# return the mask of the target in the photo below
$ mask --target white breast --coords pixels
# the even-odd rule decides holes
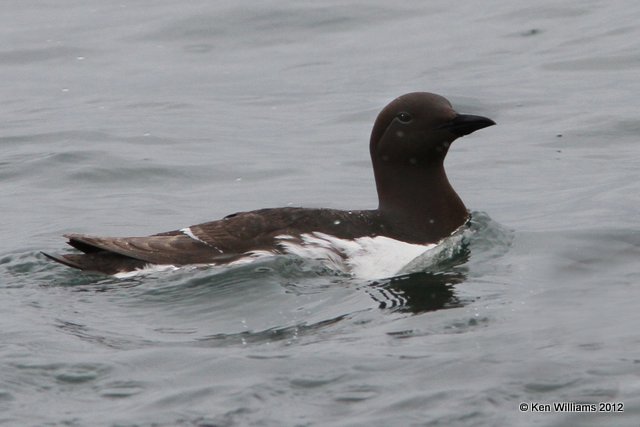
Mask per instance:
[[[436,244],[421,245],[408,243],[381,236],[371,237],[362,237],[351,240],[341,239],[324,233],[314,232],[301,235],[302,242],[295,241],[289,236],[278,236],[279,244],[286,252],[305,258],[320,260],[330,268],[350,273],[359,278],[370,280],[394,276],[414,260],[437,246]]]

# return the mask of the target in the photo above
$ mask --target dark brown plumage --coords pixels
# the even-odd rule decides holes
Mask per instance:
[[[148,264],[171,265],[206,264],[222,264],[236,261],[252,251],[267,251],[280,254],[285,250],[278,236],[288,236],[287,241],[301,241],[300,236],[305,233],[318,232],[344,239],[352,239],[365,236],[384,236],[411,243],[433,243],[449,235],[468,220],[468,211],[449,183],[444,170],[443,162],[450,145],[457,138],[496,123],[486,117],[457,114],[446,99],[436,94],[417,92],[404,95],[394,100],[381,111],[374,124],[370,142],[370,149],[380,206],[376,210],[347,211],[328,209],[284,208],[266,209],[229,215],[223,219],[146,237],[98,237],[76,234],[66,235],[69,244],[84,253],[56,256],[45,254],[49,258],[74,268],[111,274],[139,269]]]

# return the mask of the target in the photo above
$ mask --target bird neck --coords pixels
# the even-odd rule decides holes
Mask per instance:
[[[383,162],[374,165],[374,170],[379,202],[378,210],[391,226],[398,237],[406,241],[421,243],[429,243],[437,241],[449,235],[468,220],[468,212],[463,202],[449,183],[442,163],[423,167],[390,165]]]

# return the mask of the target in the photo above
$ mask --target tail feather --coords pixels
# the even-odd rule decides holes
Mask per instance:
[[[150,264],[167,265],[206,264],[221,262],[229,262],[238,258],[242,254],[234,253],[227,253],[198,239],[182,233],[172,233],[143,237],[102,237],[79,234],[67,234],[68,244],[76,249],[80,250],[83,254],[45,255],[50,259],[68,266],[82,270],[112,274],[140,269]]]
[[[64,255],[58,256],[49,254],[45,252],[41,251],[41,254],[50,259],[59,263],[73,268],[82,269],[81,265],[71,259],[67,259],[69,255]]]
[[[132,271],[138,269],[144,268],[148,263],[144,261],[109,252],[103,251],[99,252],[80,254],[67,254],[58,256],[42,252],[43,255],[52,260],[67,266],[85,271],[102,273],[110,275],[122,272]]]

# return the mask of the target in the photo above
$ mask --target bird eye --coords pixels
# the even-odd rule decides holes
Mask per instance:
[[[404,112],[400,112],[397,116],[400,122],[404,123],[408,123],[412,120],[412,116],[408,113]]]

